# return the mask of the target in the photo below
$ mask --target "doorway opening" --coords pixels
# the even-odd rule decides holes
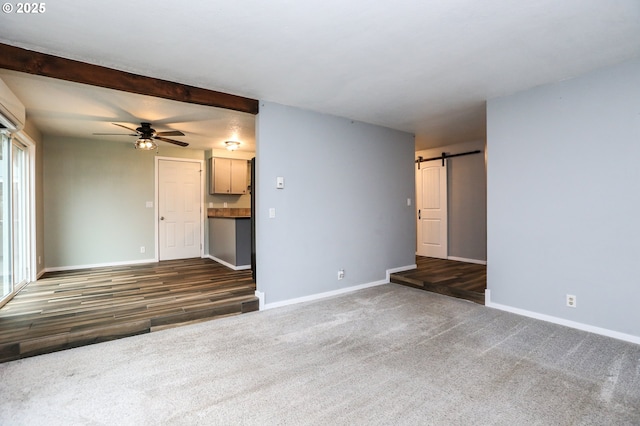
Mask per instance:
[[[483,303],[486,283],[486,164],[484,156],[480,155],[485,149],[485,141],[473,141],[416,152],[416,256],[417,269],[393,275],[390,281],[424,289],[430,291]]]

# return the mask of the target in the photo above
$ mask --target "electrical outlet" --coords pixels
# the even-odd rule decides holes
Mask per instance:
[[[344,269],[340,269],[338,272],[338,280],[340,280],[344,279],[345,275],[345,273]]]
[[[146,249],[145,246],[141,246],[140,249],[140,253],[145,253]]]
[[[566,306],[569,307],[575,308],[577,303],[576,296],[567,294],[566,297]]]

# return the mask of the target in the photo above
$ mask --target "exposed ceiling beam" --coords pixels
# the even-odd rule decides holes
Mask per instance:
[[[134,74],[109,68],[32,51],[0,43],[0,68],[22,72],[122,91],[190,103],[223,108],[254,114],[258,114],[258,104],[257,100],[168,81]]]

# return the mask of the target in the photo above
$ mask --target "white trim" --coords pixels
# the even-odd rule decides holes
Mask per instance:
[[[72,270],[92,268],[107,267],[121,266],[141,264],[150,263],[154,263],[158,262],[158,259],[140,259],[142,260],[124,261],[120,262],[100,263],[94,264],[78,265],[58,267],[46,267],[41,273],[48,272],[67,271]]]
[[[412,270],[417,268],[417,264],[410,264],[412,265],[408,265],[389,269],[387,269],[386,274],[386,278],[387,282],[390,282],[390,275],[394,273],[401,272],[409,270]]]
[[[258,297],[259,301],[259,310],[264,310],[264,305],[265,297],[264,293],[257,290],[255,290],[255,296]]]
[[[251,269],[251,265],[234,265],[230,263],[218,258],[211,255],[206,255],[202,257],[204,257],[209,258],[227,267],[236,271],[245,270]]]
[[[159,191],[159,161],[162,160],[180,162],[190,162],[199,163],[201,171],[200,174],[200,186],[201,197],[200,206],[201,215],[200,222],[200,258],[204,257],[204,236],[206,212],[205,196],[206,190],[206,179],[205,181],[206,172],[205,161],[196,159],[188,158],[156,156],[154,156],[154,163],[155,168],[154,173],[155,186],[154,195],[154,211],[155,215],[154,228],[155,257],[159,260],[159,213],[158,209]]]
[[[263,306],[263,310],[266,310],[295,304],[304,302],[313,301],[347,293],[384,284],[388,284],[388,280],[381,280],[373,282],[354,286],[335,290],[292,299],[272,303],[268,303]]]
[[[399,267],[386,269],[386,278],[382,280],[372,282],[335,290],[287,300],[264,304],[265,294],[256,290],[256,295],[260,300],[260,310],[266,310],[304,302],[313,301],[347,293],[390,283],[390,275],[393,273],[409,270],[417,268],[416,264]]]
[[[592,333],[625,341],[636,344],[640,344],[640,336],[636,336],[607,329],[578,322],[535,312],[491,302],[490,297],[490,289],[485,289],[485,306],[496,309],[524,316],[576,329]]]
[[[450,260],[468,263],[478,264],[483,265],[487,265],[487,261],[485,260],[480,260],[464,258],[452,256],[448,256],[447,260]]]

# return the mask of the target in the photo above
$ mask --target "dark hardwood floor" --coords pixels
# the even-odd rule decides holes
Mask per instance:
[[[486,284],[486,265],[481,265],[456,261],[416,256],[417,269],[391,274],[390,281],[394,283],[405,285],[453,297],[469,300],[484,305]]]
[[[0,310],[0,362],[6,361],[158,330],[176,325],[258,310],[258,300],[255,296],[255,284],[251,277],[251,271],[234,271],[211,260],[198,258],[137,265],[48,273],[36,282],[30,283]]]

